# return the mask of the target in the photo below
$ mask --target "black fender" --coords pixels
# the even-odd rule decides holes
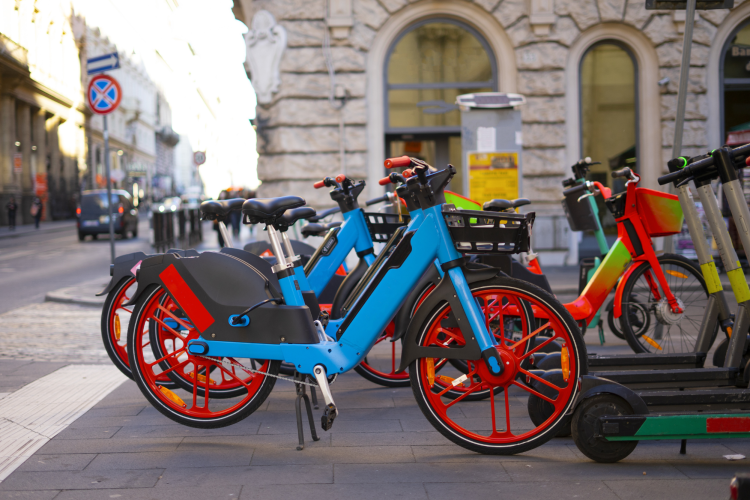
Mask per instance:
[[[356,267],[350,272],[346,276],[339,286],[335,294],[332,304],[330,318],[333,319],[337,319],[341,318],[342,309],[346,300],[367,271],[369,266],[364,259],[360,259],[360,260]]]
[[[275,344],[282,343],[318,343],[319,339],[308,306],[290,306],[269,302],[253,310],[248,316],[251,322],[246,326],[235,326],[230,323],[230,318],[241,313],[251,306],[275,297],[266,274],[271,272],[269,264],[259,257],[248,253],[245,260],[233,257],[230,253],[205,252],[196,257],[183,257],[173,254],[158,255],[144,260],[138,272],[138,288],[131,303],[144,291],[152,285],[161,286],[182,310],[191,323],[205,340]]]
[[[102,296],[108,294],[124,277],[135,277],[135,270],[140,262],[152,256],[141,252],[134,252],[134,253],[123,255],[115,258],[114,264],[110,266],[112,270],[110,274],[112,277],[109,283],[102,292],[99,293],[95,296]],[[198,252],[194,250],[169,249],[166,253],[176,253],[185,256],[197,256]]]
[[[637,415],[643,415],[650,414],[647,405],[637,393],[627,387],[605,378],[589,375],[585,375],[580,378],[580,390],[575,403],[572,408],[574,410],[585,400],[600,394],[612,394],[620,397],[626,401]]]
[[[442,279],[415,312],[409,324],[402,346],[402,353],[400,366],[397,372],[401,372],[407,368],[410,363],[416,359],[426,357],[432,357],[452,359],[479,359],[481,355],[481,350],[473,335],[465,335],[466,344],[463,348],[448,349],[436,347],[422,347],[417,344],[418,337],[421,326],[434,314],[437,307],[444,302],[448,302],[454,312],[457,323],[461,325],[469,325],[468,319],[460,302],[456,296],[456,292],[451,279]],[[479,283],[492,279],[500,274],[500,270],[492,267],[475,269],[467,269],[465,265],[462,268],[468,284]]]
[[[555,295],[552,291],[546,276],[537,274],[530,271],[520,263],[512,259],[511,270],[511,276],[518,279],[528,282],[541,288],[549,293]]]

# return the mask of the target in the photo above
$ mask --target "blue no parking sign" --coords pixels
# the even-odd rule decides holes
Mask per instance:
[[[122,93],[119,83],[113,78],[107,75],[100,75],[93,77],[88,87],[87,98],[90,108],[94,113],[105,115],[115,110],[121,101]]]

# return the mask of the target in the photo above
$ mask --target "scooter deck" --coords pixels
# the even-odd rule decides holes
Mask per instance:
[[[707,355],[706,353],[676,353],[660,354],[642,353],[644,354],[606,355],[589,354],[588,359],[589,369],[596,372],[609,371],[649,370],[656,369],[661,370],[678,369],[703,368]]]
[[[631,389],[655,389],[660,388],[675,389],[693,387],[707,387],[734,386],[740,369],[736,368],[695,368],[693,369],[653,370],[633,370],[598,372],[594,371],[589,374],[614,381],[626,386]]]
[[[638,391],[637,393],[646,404],[650,411],[658,412],[671,411],[713,411],[736,410],[750,410],[750,390],[738,388],[717,388],[708,390],[672,391]]]
[[[601,435],[609,441],[656,440],[673,439],[744,438],[750,436],[750,412],[674,414],[662,414],[607,416],[599,417],[597,424],[599,428]]]

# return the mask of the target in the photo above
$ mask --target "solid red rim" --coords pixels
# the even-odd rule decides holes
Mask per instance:
[[[159,400],[163,405],[180,414],[199,419],[215,419],[231,414],[240,409],[253,399],[260,389],[265,377],[258,374],[249,374],[247,383],[229,371],[220,363],[207,359],[193,357],[186,349],[186,343],[181,347],[150,363],[146,361],[143,353],[147,344],[143,342],[144,337],[148,343],[150,319],[155,319],[156,311],[162,311],[159,306],[164,291],[153,295],[146,305],[137,325],[142,348],[135,350],[142,381],[146,384],[151,394]],[[229,407],[214,411],[210,409],[211,391],[214,387],[210,383],[210,377],[205,377],[202,383],[204,396],[200,398],[203,404],[199,404],[199,383],[193,383],[192,398],[184,402],[186,406],[181,405],[171,399],[159,388],[158,379],[171,371],[176,370],[189,364],[193,365],[195,373],[212,373],[217,370],[235,380],[239,386],[243,386],[248,393],[237,402]],[[171,364],[170,368],[158,374],[154,373],[154,366],[160,369],[159,364],[163,361],[167,361]],[[265,360],[257,369],[261,371],[267,371],[271,361]],[[182,361],[178,359],[182,354],[187,355]],[[221,399],[219,401],[227,402],[229,400]]]
[[[129,367],[129,362],[127,350],[126,333],[122,329],[122,319],[121,322],[121,333],[120,340],[116,339],[115,328],[115,317],[119,315],[119,311],[123,310],[132,315],[133,307],[125,307],[123,304],[129,300],[132,295],[126,293],[132,288],[135,283],[135,277],[128,280],[115,297],[112,304],[112,308],[108,320],[108,332],[110,339],[110,343],[121,362]]]
[[[163,321],[169,315],[179,308],[169,295],[165,295],[159,305],[164,309],[159,309],[154,312],[157,325],[157,338],[159,342],[159,351],[163,354],[169,352],[171,343],[173,351],[178,343],[185,345],[191,340],[200,338],[198,331],[194,329],[189,329],[187,335],[182,336],[175,330],[166,325]],[[223,391],[240,388],[241,384],[233,378],[226,379],[223,371],[218,371],[211,369],[208,381],[211,390],[218,391]],[[195,369],[195,364],[192,369],[182,370],[175,370],[180,377],[189,382],[198,375],[199,383],[201,378],[205,377],[205,366],[203,371]],[[230,370],[237,376],[237,368],[230,364]],[[246,381],[251,378],[250,377],[239,378]],[[173,361],[166,360],[171,366]],[[176,320],[176,314],[171,318]],[[183,318],[182,322],[187,322]]]
[[[366,357],[360,364],[364,369],[377,376],[384,379],[395,380],[406,380],[410,377],[406,370],[400,373],[396,372],[397,367],[396,342],[391,342],[391,368],[390,372],[385,372],[377,369],[366,362]],[[395,325],[392,320],[387,326],[385,330],[375,343],[377,345],[389,339],[392,339],[395,331]]]
[[[567,407],[576,382],[576,376],[569,376],[566,387],[561,388],[544,380],[521,367],[521,362],[554,340],[560,341],[572,351],[574,345],[559,317],[551,312],[547,314],[548,319],[540,327],[525,335],[516,343],[505,338],[503,328],[492,332],[501,344],[496,346],[503,360],[510,362],[500,379],[493,379],[482,362],[469,361],[469,385],[458,398],[443,398],[448,391],[455,390],[446,384],[438,385],[438,379],[431,388],[426,375],[427,358],[419,359],[417,364],[418,376],[428,403],[436,416],[455,432],[475,441],[490,444],[510,444],[531,438],[541,433],[558,420]],[[463,427],[448,415],[448,409],[468,395],[489,388],[502,387],[505,410],[505,429],[498,432],[494,390],[490,392],[490,416],[493,431],[488,435],[482,435]],[[515,386],[550,403],[554,408],[554,412],[542,423],[533,429],[516,435],[511,428],[509,390],[511,386]],[[487,290],[474,293],[474,297],[496,295],[508,299],[508,303],[491,316],[486,313],[494,308],[484,307],[486,324],[490,325],[490,317],[498,316],[500,326],[504,324],[504,315],[520,305],[521,299],[540,308],[548,308],[520,291]],[[448,347],[438,339],[438,334],[447,330],[440,325],[451,309],[447,306],[434,317],[420,345],[428,346]],[[518,375],[528,377],[557,391],[557,396],[553,399],[518,381]],[[527,348],[527,343],[542,331],[553,334],[531,350]],[[576,357],[570,355],[570,374],[577,374]],[[530,332],[522,314],[523,332]],[[453,328],[450,334],[460,336],[460,330]],[[433,361],[437,371],[439,364]]]

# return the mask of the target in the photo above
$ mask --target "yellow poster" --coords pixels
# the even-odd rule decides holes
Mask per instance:
[[[469,198],[481,203],[494,199],[505,199],[510,200],[518,198],[519,191],[518,166],[518,152],[487,152],[483,153],[472,152],[468,154],[469,178]]]

